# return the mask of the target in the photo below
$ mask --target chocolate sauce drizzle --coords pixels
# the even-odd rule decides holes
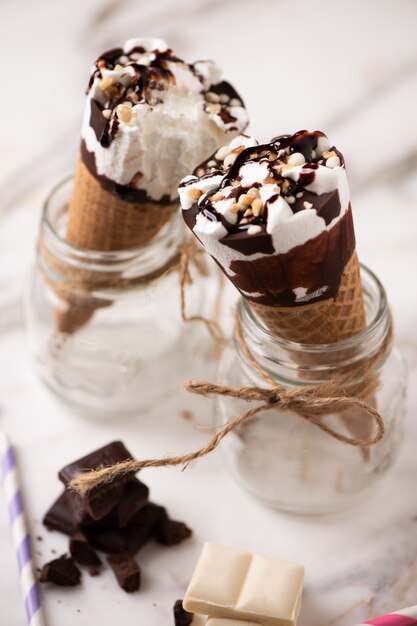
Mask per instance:
[[[110,146],[116,135],[119,125],[115,110],[119,104],[130,102],[134,105],[140,103],[155,107],[163,101],[155,92],[162,92],[171,84],[175,84],[175,76],[169,68],[168,63],[182,63],[183,61],[173,54],[171,49],[161,51],[157,49],[150,52],[156,56],[149,64],[145,65],[136,60],[136,55],[148,52],[142,46],[136,46],[127,54],[120,48],[109,50],[99,57],[94,64],[87,91],[90,91],[96,79],[101,80],[103,76],[103,70],[114,70],[118,64],[123,68],[130,67],[131,76],[130,85],[126,86],[119,82],[115,82],[110,88],[107,101],[103,104],[93,100],[96,106],[92,105],[90,123],[100,144],[105,148]],[[224,80],[209,87],[210,92],[220,95],[226,95],[230,99],[236,99],[244,106],[241,98],[231,85]],[[230,112],[227,106],[222,106],[218,114],[226,126],[238,121]],[[206,94],[208,90],[203,87],[203,78],[193,64],[187,66],[193,74],[198,77],[202,84],[202,93]],[[108,109],[111,113],[108,119],[101,115],[104,109]],[[229,126],[228,131],[237,130],[237,126]]]
[[[271,180],[266,182],[274,183],[279,187],[281,196],[286,199],[293,213],[312,208],[322,217],[327,227],[340,213],[341,207],[338,189],[318,195],[305,188],[314,181],[319,165],[325,165],[326,158],[316,152],[320,137],[326,136],[319,131],[303,131],[290,135],[277,136],[269,143],[243,149],[237,156],[233,164],[227,169],[214,154],[194,171],[197,178],[207,178],[222,175],[221,183],[183,212],[183,216],[189,228],[194,230],[198,213],[203,213],[207,219],[221,223],[227,232],[220,243],[248,257],[257,254],[262,255],[257,259],[233,260],[227,272],[228,277],[247,299],[271,306],[303,306],[305,302],[296,301],[295,289],[304,287],[307,297],[313,293],[312,302],[332,298],[337,294],[344,268],[355,250],[355,239],[351,208],[335,224],[330,230],[325,230],[317,236],[283,254],[275,253],[272,236],[267,232],[268,206],[277,199],[277,194],[267,200],[260,215],[244,216],[244,212],[237,212],[237,224],[232,224],[213,206],[212,197],[218,192],[228,188],[227,198],[237,198],[248,190],[243,186],[240,171],[243,165],[262,162],[267,164]],[[283,159],[294,153],[301,153],[306,161],[298,181],[283,177],[276,166],[285,163]],[[337,155],[344,167],[343,156],[334,146],[328,150]],[[249,235],[248,230],[252,225],[260,226],[260,231]],[[254,183],[248,187],[260,188],[261,183]],[[182,185],[193,184],[192,179]]]
[[[134,203],[144,203],[168,205],[178,203],[177,199],[172,200],[169,195],[165,195],[161,198],[157,200],[150,197],[144,189],[139,189],[124,185],[119,184],[105,176],[98,174],[97,170],[95,157],[94,153],[88,151],[84,140],[82,140],[80,149],[81,157],[88,170],[98,181],[105,190],[122,200]]]

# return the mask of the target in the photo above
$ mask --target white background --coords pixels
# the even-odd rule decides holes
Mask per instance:
[[[83,421],[56,404],[34,379],[27,357],[20,303],[23,279],[32,258],[41,203],[46,191],[72,168],[78,144],[84,92],[90,65],[99,52],[134,36],[151,35],[166,38],[178,55],[190,60],[210,57],[217,61],[245,99],[252,122],[251,130],[261,140],[303,128],[320,128],[345,153],[351,185],[359,255],[383,280],[394,313],[397,339],[407,359],[410,372],[406,442],[399,463],[371,500],[348,514],[323,519],[295,518],[264,509],[243,494],[224,470],[220,452],[186,471],[163,470],[145,473],[156,501],[167,505],[174,516],[187,520],[196,532],[193,540],[168,552],[149,546],[138,558],[144,571],[144,591],[131,597],[118,590],[109,572],[96,580],[85,576],[83,587],[74,591],[48,590],[43,594],[49,626],[140,624],[170,626],[172,601],[182,596],[203,540],[213,540],[298,560],[306,564],[306,592],[300,626],[347,626],[394,608],[417,603],[417,458],[415,453],[417,394],[417,125],[417,4],[412,0],[323,0],[314,3],[307,0],[139,0],[102,1],[4,0],[0,4],[0,54],[2,71],[0,94],[0,402],[2,424],[17,445],[33,537],[41,533],[40,518],[60,489],[54,473],[62,464],[117,436],[138,456],[182,451],[203,441],[208,435],[180,417],[180,411],[193,405],[182,396],[159,416],[137,420],[116,420],[105,424]],[[24,623],[15,563],[5,512],[0,506],[0,626],[17,626]],[[65,550],[66,543],[56,533],[35,544],[39,564],[52,557],[51,549]],[[210,400],[199,403],[198,422],[210,423]]]

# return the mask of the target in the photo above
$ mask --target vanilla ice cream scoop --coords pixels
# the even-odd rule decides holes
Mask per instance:
[[[355,241],[350,204],[350,198],[343,156],[321,131],[300,131],[292,135],[283,135],[275,138],[268,144],[260,145],[252,138],[240,134],[226,147],[222,147],[181,182],[179,190],[184,218],[187,224],[235,285],[248,300],[270,306],[295,306],[331,298],[337,294],[344,269],[355,250]]]
[[[106,187],[119,195],[125,192],[145,201],[170,202],[176,198],[178,184],[182,177],[210,154],[245,129],[248,119],[242,100],[229,83],[220,80],[220,72],[212,61],[201,61],[189,64],[176,57],[163,40],[139,38],[127,41],[123,48],[115,48],[101,55],[92,68],[82,129],[82,158],[92,174]]]

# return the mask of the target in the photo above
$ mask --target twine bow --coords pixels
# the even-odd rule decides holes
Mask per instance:
[[[244,339],[240,322],[236,320],[236,339],[252,367],[270,386],[269,388],[259,387],[234,387],[193,380],[186,381],[184,386],[188,391],[203,396],[224,396],[262,404],[253,407],[231,420],[202,447],[191,453],[157,459],[137,460],[126,461],[104,469],[81,474],[70,482],[70,487],[83,495],[101,483],[110,482],[117,477],[151,467],[161,467],[182,465],[186,467],[189,463],[212,452],[228,434],[264,411],[276,410],[294,413],[341,442],[353,446],[367,447],[376,444],[383,438],[385,431],[384,421],[378,411],[365,399],[375,392],[378,386],[378,378],[373,368],[389,349],[392,339],[392,325],[390,317],[389,327],[385,338],[379,350],[372,356],[349,368],[346,372],[334,375],[325,383],[289,389],[277,384],[259,364],[251,353]],[[323,418],[329,413],[342,411],[348,409],[361,409],[375,422],[375,434],[366,439],[359,439],[345,435],[328,425]]]

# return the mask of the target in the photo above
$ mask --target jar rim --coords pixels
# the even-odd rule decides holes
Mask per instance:
[[[293,353],[302,352],[304,353],[317,354],[325,352],[329,354],[351,349],[357,347],[358,343],[366,342],[374,336],[376,331],[388,318],[389,309],[387,297],[385,289],[378,277],[365,265],[361,263],[360,266],[361,274],[361,278],[369,279],[375,288],[378,299],[376,310],[372,317],[367,323],[365,328],[351,336],[336,342],[320,344],[314,344],[298,342],[282,338],[272,333],[261,321],[252,310],[249,303],[242,297],[238,304],[238,312],[239,320],[245,329],[245,333],[249,334],[252,339],[258,343],[259,341],[271,344],[275,347]]]
[[[43,204],[42,211],[42,226],[46,229],[47,234],[60,249],[64,256],[69,255],[74,259],[79,258],[86,262],[104,261],[108,260],[113,262],[116,260],[121,262],[130,260],[140,254],[146,254],[156,246],[164,243],[172,227],[172,220],[169,220],[151,240],[140,245],[124,249],[108,251],[102,251],[85,248],[69,243],[57,230],[51,220],[50,212],[53,210],[52,203],[57,193],[61,191],[65,185],[70,184],[74,179],[74,175],[68,175],[53,186],[46,198]],[[174,213],[174,220],[178,213]]]

